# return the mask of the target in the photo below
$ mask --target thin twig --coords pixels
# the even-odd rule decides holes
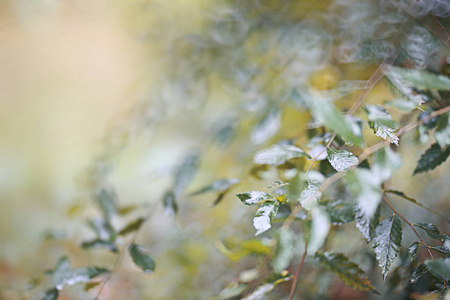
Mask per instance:
[[[307,248],[305,243],[305,249],[302,256],[299,264],[295,273],[293,277],[293,281],[290,292],[289,299],[290,300],[292,300],[294,296],[296,287],[298,281],[298,277],[302,267],[307,253]]]

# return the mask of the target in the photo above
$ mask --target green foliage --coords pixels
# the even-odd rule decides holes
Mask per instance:
[[[279,208],[279,202],[277,201],[267,201],[263,203],[257,211],[253,220],[253,225],[256,230],[257,230],[255,235],[258,235],[266,231],[271,228],[271,222],[274,217],[277,213]]]
[[[370,282],[364,275],[365,273],[357,264],[350,262],[348,258],[341,253],[317,252],[314,257],[327,269],[331,271],[337,275],[344,283],[353,288],[364,291],[371,291],[375,289]]]
[[[358,164],[358,158],[351,153],[351,152],[344,150],[336,150],[329,148],[327,150],[327,157],[330,163],[336,171],[341,172],[348,170],[349,168]]]
[[[282,164],[291,159],[298,157],[306,157],[310,158],[311,157],[301,149],[293,145],[279,145],[275,144],[268,148],[260,150],[255,154],[254,159],[254,163],[259,164],[263,164],[278,165]]]
[[[441,164],[447,159],[450,154],[450,147],[443,148],[442,149],[438,143],[434,143],[425,153],[423,153],[419,160],[416,168],[413,173],[413,175],[435,169],[435,168]]]
[[[155,263],[151,256],[140,246],[133,243],[128,247],[128,251],[133,261],[140,269],[146,273],[152,273],[155,269]]]
[[[401,247],[402,233],[402,227],[401,220],[396,214],[394,216],[390,218],[383,221],[376,227],[373,239],[373,245],[374,251],[383,275],[385,279],[386,276],[394,259],[398,256]]]

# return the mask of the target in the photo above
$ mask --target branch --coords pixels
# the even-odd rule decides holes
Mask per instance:
[[[291,300],[293,299],[295,292],[296,286],[298,281],[298,277],[305,259],[307,252],[307,246],[305,243],[305,249],[302,256],[299,264],[295,273],[293,277],[293,281],[288,299]]]

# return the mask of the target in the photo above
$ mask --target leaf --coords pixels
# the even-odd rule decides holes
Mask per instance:
[[[104,273],[108,273],[110,271],[104,268],[92,267],[83,267],[72,270],[69,262],[67,258],[63,256],[57,264],[53,273],[52,279],[56,289],[60,290],[66,285],[73,285],[79,283],[84,283],[95,277]]]
[[[435,168],[441,164],[447,159],[450,154],[450,147],[442,148],[436,142],[419,158],[418,164],[416,168],[413,173],[413,175],[435,169]]]
[[[395,128],[399,125],[394,121],[392,120],[392,116],[387,112],[385,108],[379,105],[364,105],[364,109],[367,114],[369,121],[376,123],[379,125],[382,125],[386,127],[393,128]]]
[[[389,141],[389,142],[398,146],[399,139],[397,135],[395,135],[395,129],[384,125],[377,122],[369,122],[369,124],[370,128],[374,131],[375,135],[385,140]]]
[[[144,222],[146,221],[146,219],[141,217],[142,218],[139,218],[125,226],[125,227],[117,233],[120,235],[125,235],[132,232],[139,230]]]
[[[381,175],[374,172],[376,171],[361,168],[357,168],[353,170],[349,170],[346,174],[346,177],[349,183],[349,187],[355,196],[357,208],[359,213],[362,214],[362,218],[370,220],[375,213],[378,207],[381,200],[381,190],[380,185],[382,181]]]
[[[277,201],[265,201],[257,211],[253,220],[253,223],[254,227],[257,231],[255,235],[258,235],[266,231],[271,228],[271,222],[273,217],[277,214],[279,206],[279,202]]]
[[[42,297],[41,300],[57,300],[59,296],[59,292],[56,288],[52,288],[48,290],[47,290]]]
[[[239,296],[240,295],[244,292],[247,286],[247,284],[241,284],[243,283],[239,284],[234,284],[232,285],[227,287],[221,291],[218,297],[222,300],[227,299],[228,299]]]
[[[443,242],[450,237],[444,234],[440,234],[439,230],[438,229],[435,225],[431,224],[423,223],[412,223],[412,225],[413,225],[424,230],[425,230],[428,235],[429,236],[434,239],[439,240]]]
[[[400,96],[405,97],[413,102],[417,105],[422,105],[425,101],[423,95],[417,93],[415,89],[415,85],[410,82],[406,81],[399,72],[396,72],[397,69],[391,67],[387,73],[385,74],[389,81],[389,86],[394,96]]]
[[[399,99],[395,99],[392,101],[387,101],[386,104],[394,107],[404,112],[410,112],[418,108],[417,104],[411,101]]]
[[[369,280],[364,276],[365,272],[361,269],[354,263],[350,262],[348,258],[341,253],[317,252],[314,257],[327,269],[331,271],[337,275],[345,284],[352,288],[364,291],[371,291],[376,289],[371,285]]]
[[[355,207],[355,212],[356,226],[362,234],[367,241],[368,242],[370,242],[372,238],[375,233],[375,229],[378,225],[380,221],[381,208],[380,204],[375,212],[375,214],[370,218],[366,218],[364,214],[362,212],[358,207]]]
[[[401,220],[396,214],[394,216],[381,222],[377,227],[373,238],[373,248],[384,278],[385,279],[389,271],[390,266],[399,253],[401,248],[402,230],[402,225]]]
[[[175,173],[174,180],[173,193],[176,198],[186,189],[187,185],[191,182],[195,175],[197,171],[199,162],[199,157],[197,152],[192,152],[187,155],[182,162],[178,167]]]
[[[341,200],[337,200],[332,202],[330,201],[324,203],[325,208],[329,216],[330,220],[333,225],[342,225],[351,222],[355,220],[354,206]]]
[[[95,240],[84,242],[80,245],[84,249],[97,248],[104,248],[113,252],[117,252],[118,250],[117,246],[112,242],[98,239],[95,239]]]
[[[401,156],[395,152],[387,146],[387,147],[382,148],[374,153],[373,157],[372,172],[372,176],[383,182],[391,178],[394,172],[401,167],[402,163]]]
[[[154,261],[148,253],[140,246],[133,243],[129,246],[128,250],[131,257],[133,261],[140,269],[146,273],[153,273],[153,272],[155,268],[155,263]]]
[[[316,182],[310,182],[307,187],[307,188],[303,190],[301,194],[300,193],[299,201],[304,208],[308,210],[310,210],[317,205],[317,203],[320,199],[322,195],[322,194],[319,190],[319,184]]]
[[[175,199],[175,194],[171,191],[167,191],[163,197],[163,203],[165,214],[170,217],[175,217],[178,211],[178,206]]]
[[[100,240],[107,241],[115,241],[116,237],[116,233],[114,229],[111,225],[108,220],[103,219],[99,218],[94,218],[96,219],[91,219],[88,224],[89,224],[91,228],[95,231],[97,236]]]
[[[450,78],[442,75],[437,75],[424,70],[414,69],[408,69],[397,67],[391,67],[388,74],[393,74],[400,77],[403,80],[415,87],[421,90],[427,91],[431,90],[435,90],[450,91]]]
[[[445,280],[449,280],[450,278],[450,258],[443,258],[445,259],[441,259],[429,260],[425,261],[425,265],[429,268],[430,272],[437,276],[445,278]]]
[[[270,138],[277,133],[281,125],[281,113],[277,110],[279,109],[273,108],[267,115],[263,117],[260,121],[253,129],[251,133],[251,139],[252,143],[257,145],[261,144],[265,142]]]
[[[348,170],[349,168],[358,164],[358,158],[351,153],[351,152],[344,150],[336,150],[328,148],[327,150],[328,158],[328,159],[330,163],[336,171],[341,172]]]
[[[115,194],[111,191],[110,190],[102,189],[98,195],[97,196],[97,201],[100,208],[103,214],[108,220],[112,218],[111,217],[117,213],[117,209],[116,200]]]
[[[255,154],[254,159],[254,164],[261,164],[280,165],[289,160],[294,158],[301,157],[305,157],[312,158],[301,149],[293,145],[280,145],[276,144],[267,148],[260,150]]]
[[[425,264],[423,263],[419,265],[417,270],[413,272],[414,273],[411,276],[410,281],[413,285],[419,279],[426,273],[431,269]]]
[[[408,254],[411,262],[415,260],[417,258],[419,247],[422,244],[418,241],[414,241],[410,246],[408,250]]]
[[[284,282],[290,280],[290,276],[277,276],[275,280],[268,280],[269,282],[262,285],[257,288],[249,295],[244,298],[240,299],[243,300],[258,300],[263,298],[264,296],[275,288],[275,286],[282,282]]]
[[[312,112],[315,118],[324,124],[325,124],[328,129],[334,131],[346,141],[361,147],[363,143],[362,133],[359,127],[353,119],[344,116],[339,112],[337,111],[332,103],[323,99],[316,99],[311,102],[311,106]]]
[[[192,196],[202,194],[208,192],[218,191],[220,192],[228,190],[230,188],[240,182],[240,180],[235,178],[230,178],[232,179],[223,179],[217,180],[210,184],[191,194]]]
[[[447,256],[447,257],[450,256],[450,249],[444,246],[432,246],[431,248],[442,255]]]
[[[84,291],[88,291],[98,286],[103,282],[100,281],[96,281],[94,282],[89,282],[85,283],[84,287]]]
[[[424,263],[423,263],[419,265],[417,270],[413,272],[411,276],[410,281],[412,284],[416,283],[418,279],[420,279],[422,276],[430,271],[430,268]]]
[[[260,191],[254,191],[250,192],[246,192],[235,195],[246,205],[252,205],[269,199],[273,199],[273,198],[270,194]]]
[[[274,256],[271,263],[275,272],[280,273],[288,267],[294,255],[295,245],[295,236],[294,232],[290,229],[281,228],[278,233],[278,241]]]
[[[441,148],[444,148],[450,146],[450,114],[448,115],[444,115],[440,116],[438,120],[438,124],[434,134],[435,139]]]
[[[312,218],[311,223],[311,227],[309,240],[307,246],[308,252],[313,254],[314,253],[321,248],[325,241],[328,235],[330,227],[330,221],[328,216],[322,208],[318,207],[314,207],[311,211]]]

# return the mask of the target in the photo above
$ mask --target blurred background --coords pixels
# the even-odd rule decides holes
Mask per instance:
[[[60,257],[67,255],[74,266],[97,265],[111,268],[117,256],[102,249],[82,250],[77,246],[93,235],[85,221],[99,214],[91,195],[98,186],[114,188],[119,205],[133,211],[122,218],[113,220],[115,227],[120,228],[137,217],[150,214],[150,218],[136,239],[149,249],[157,263],[157,271],[150,275],[141,273],[126,256],[120,270],[105,287],[101,299],[206,299],[215,298],[228,283],[237,281],[245,270],[252,271],[265,257],[252,256],[233,261],[221,244],[235,245],[254,236],[251,219],[255,211],[242,206],[233,195],[238,192],[266,187],[277,176],[269,173],[261,177],[265,180],[249,177],[214,206],[216,194],[188,195],[219,178],[245,178],[252,167],[252,156],[260,147],[282,139],[292,139],[300,144],[307,142],[306,128],[310,118],[291,86],[310,85],[323,90],[335,87],[340,80],[366,80],[377,67],[372,62],[384,57],[386,49],[376,48],[371,55],[346,53],[340,62],[333,61],[329,54],[336,38],[326,12],[346,6],[330,8],[330,1],[290,1],[254,1],[223,1],[187,0],[165,1],[1,0],[0,9],[0,299],[29,299],[43,290],[24,290],[28,282],[53,267]],[[428,175],[410,176],[420,155],[430,141],[424,140],[422,145],[414,143],[412,133],[407,135],[399,150],[404,158],[404,165],[391,184],[437,209],[448,213],[448,162]],[[201,151],[200,170],[178,203],[178,217],[174,219],[165,214],[161,199],[172,183],[171,175],[189,151]],[[332,243],[344,252],[352,245],[365,246],[353,225],[335,234]],[[97,291],[74,286],[64,290],[60,299],[93,299]],[[324,298],[362,299],[361,295],[337,284],[332,291],[320,290]],[[408,217],[432,222],[437,217],[398,201]],[[388,89],[379,83],[368,98],[369,103],[392,99]],[[351,91],[341,106],[353,103],[359,93]],[[299,240],[294,261],[298,261],[303,245]],[[257,123],[264,127],[262,135],[253,130]],[[369,145],[380,140],[373,135],[366,140]],[[338,24],[357,21],[343,16]],[[280,293],[289,290],[290,284],[281,284]],[[426,64],[440,69],[440,64],[432,61]],[[324,278],[324,282],[334,282],[336,277]],[[277,102],[284,103],[281,110],[274,107]],[[257,31],[251,31],[253,22],[258,23]],[[440,52],[435,59],[440,60],[446,55]],[[394,119],[403,113],[393,110]],[[364,255],[360,254],[355,260],[364,261]],[[265,254],[266,248],[260,245],[259,251]],[[365,3],[368,12],[374,8]],[[406,240],[414,238],[405,232]],[[366,263],[367,270],[375,263]],[[348,232],[355,233],[351,240]]]

